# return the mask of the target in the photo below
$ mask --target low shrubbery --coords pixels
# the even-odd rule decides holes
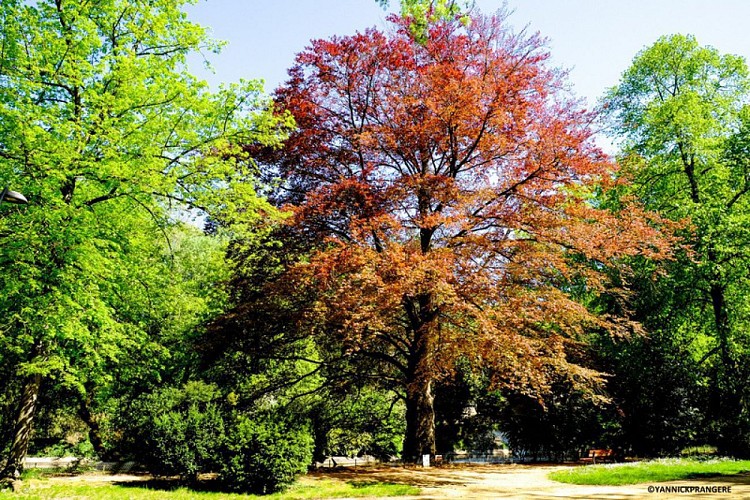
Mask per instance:
[[[307,467],[312,462],[313,441],[308,427],[292,421],[278,412],[268,411],[251,418],[238,415],[227,435],[226,443],[223,449],[223,457],[220,475],[230,489],[265,494],[279,491],[293,482],[298,475],[306,471]]]
[[[194,479],[199,473],[214,470],[217,466],[216,457],[225,437],[224,420],[219,403],[220,394],[215,386],[199,382],[191,382],[180,388],[165,388],[142,397],[134,406],[134,416],[132,432],[140,443],[139,460],[145,464],[152,473],[165,476],[178,475],[186,479]]]
[[[226,402],[216,386],[200,382],[191,382],[182,387],[162,389],[142,397],[132,408],[133,416],[130,432],[136,438],[131,445],[138,459],[154,474],[165,476],[179,476],[187,481],[195,481],[200,473],[219,472],[226,489],[261,493],[277,492],[288,485],[311,464],[313,443],[309,427],[287,415],[280,408],[270,407],[252,414],[239,413]]]

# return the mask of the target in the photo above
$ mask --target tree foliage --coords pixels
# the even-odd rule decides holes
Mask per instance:
[[[251,417],[238,414],[233,424],[228,431],[228,438],[223,452],[221,474],[231,489],[266,494],[278,491],[292,483],[297,476],[305,471],[312,460],[313,440],[308,428],[288,413],[271,408]]]
[[[519,391],[510,390],[505,392],[505,400],[497,417],[500,422],[500,427],[507,437],[510,447],[515,455],[527,459],[560,461],[577,459],[592,447],[613,448],[617,445],[607,427],[612,425],[616,428],[617,420],[612,417],[611,407],[562,381],[554,386],[541,400],[531,397]]]
[[[426,42],[428,23],[434,21],[441,19],[448,19],[461,18],[463,22],[469,22],[468,14],[474,7],[474,0],[400,0],[401,9],[400,10],[401,16],[409,21],[410,30],[415,39],[421,43]],[[389,0],[377,0],[380,5],[384,8],[388,6],[390,2]]]
[[[320,391],[315,405],[310,413],[312,418],[316,457],[321,461],[327,456],[358,456],[369,455],[385,461],[400,454],[404,433],[404,406],[392,393],[368,387],[359,388],[351,387],[344,395],[333,391]]]

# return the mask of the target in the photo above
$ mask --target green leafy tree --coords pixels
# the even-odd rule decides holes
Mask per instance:
[[[715,437],[727,453],[750,454],[750,419],[748,415],[746,380],[750,340],[747,334],[750,306],[747,284],[750,254],[750,161],[750,110],[747,106],[750,84],[746,62],[741,57],[720,54],[715,48],[700,46],[693,36],[673,35],[664,37],[638,54],[618,85],[612,88],[605,97],[604,108],[612,121],[614,134],[621,139],[621,162],[634,180],[634,193],[648,206],[675,220],[688,219],[692,227],[685,235],[688,251],[669,266],[670,281],[662,283],[660,296],[663,307],[645,314],[654,323],[657,318],[687,346],[711,383],[712,403],[709,417],[716,422]]]
[[[168,240],[160,239],[151,240],[160,248],[148,262],[144,260],[145,252],[138,256],[140,262],[137,286],[122,286],[112,297],[113,308],[120,313],[120,321],[139,326],[138,330],[132,329],[133,341],[127,355],[96,370],[102,375],[86,384],[85,393],[68,390],[70,397],[78,406],[77,416],[89,426],[88,436],[99,456],[120,455],[127,450],[121,449],[123,421],[129,421],[127,414],[131,401],[165,384],[177,384],[196,376],[197,360],[194,340],[203,330],[203,324],[224,309],[229,299],[223,283],[229,275],[230,267],[225,259],[226,245],[223,239],[202,234],[197,228],[186,226],[171,229]]]
[[[669,329],[654,329],[646,336],[637,336],[624,340],[603,336],[597,343],[596,349],[605,360],[605,370],[613,375],[607,387],[616,411],[602,416],[609,417],[606,428],[615,433],[604,443],[614,445],[636,456],[674,456],[690,445],[703,444],[708,435],[705,431],[706,405],[704,375],[694,355],[695,347],[690,345],[691,335]],[[591,446],[602,446],[597,442],[590,442]]]
[[[610,437],[606,434],[607,417],[611,418],[610,409],[589,395],[577,390],[564,380],[553,385],[543,399],[535,398],[516,390],[505,391],[505,400],[498,415],[500,426],[508,438],[510,447],[517,454],[535,459],[550,459],[558,461],[576,459],[589,447],[614,447]]]
[[[185,0],[76,2],[69,0],[5,0],[0,7],[0,182],[21,188],[31,203],[22,209],[0,207],[0,257],[4,271],[0,281],[0,309],[5,325],[0,337],[3,362],[13,362],[13,376],[23,380],[11,451],[3,476],[17,476],[28,446],[41,383],[52,381],[74,388],[85,401],[91,389],[110,375],[108,371],[134,352],[148,352],[152,323],[144,320],[142,307],[148,307],[152,279],[163,267],[151,265],[164,255],[155,251],[153,242],[168,233],[179,209],[199,207],[235,224],[237,231],[252,227],[262,214],[273,214],[275,210],[256,195],[252,162],[230,146],[235,143],[277,144],[287,123],[286,118],[270,116],[258,82],[243,82],[213,93],[186,72],[185,55],[192,50],[217,48],[202,28],[188,21],[181,9]],[[142,296],[131,302],[136,289]]]
[[[401,10],[402,16],[411,20],[410,28],[413,36],[421,43],[427,42],[427,31],[429,22],[433,22],[440,19],[449,20],[457,16],[462,16],[463,22],[468,22],[468,18],[465,14],[473,9],[474,4],[474,0],[400,0]],[[384,9],[390,4],[390,0],[376,0]]]

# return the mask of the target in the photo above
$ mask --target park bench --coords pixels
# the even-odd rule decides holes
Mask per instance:
[[[615,451],[611,449],[589,449],[586,457],[582,457],[578,460],[585,463],[589,463],[596,464],[598,460],[600,462],[612,462],[616,461],[617,457]]]

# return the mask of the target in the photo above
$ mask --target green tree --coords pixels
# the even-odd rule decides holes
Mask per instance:
[[[406,15],[416,17],[426,17],[427,12],[433,12],[436,18],[447,18],[461,13],[462,9],[469,9],[475,3],[471,0],[400,0],[401,10],[402,15]],[[390,0],[376,0],[384,8],[390,4]]]
[[[328,456],[354,456],[371,455],[386,461],[400,453],[404,432],[404,406],[395,394],[368,387],[347,387],[344,395],[341,391],[331,390],[328,383],[321,391],[310,412],[315,440],[315,458],[321,461]]]
[[[85,393],[72,391],[72,398],[78,406],[77,416],[89,426],[88,437],[101,457],[122,453],[122,423],[129,420],[130,403],[141,395],[165,384],[180,384],[196,375],[197,363],[194,339],[203,332],[203,325],[224,309],[229,299],[223,283],[229,275],[230,267],[225,258],[226,244],[221,238],[207,236],[192,226],[171,228],[168,240],[155,238],[147,240],[157,244],[152,259],[145,260],[146,252],[138,254],[137,259],[139,263],[137,280],[131,281],[131,287],[125,281],[111,297],[112,308],[119,313],[120,322],[139,326],[130,330],[133,335],[127,354],[93,372],[101,375],[85,385]]]
[[[615,431],[613,438],[602,442],[591,442],[590,445],[614,444],[636,456],[674,456],[689,445],[704,444],[708,434],[705,430],[705,410],[707,403],[705,396],[705,376],[694,355],[696,348],[691,345],[692,335],[679,330],[666,328],[651,330],[647,336],[635,336],[626,340],[602,336],[597,342],[596,349],[605,362],[604,370],[613,375],[607,388],[617,411],[603,416],[608,417],[607,430]]]
[[[750,164],[747,153],[750,148],[750,110],[747,106],[750,84],[746,62],[739,56],[723,55],[713,48],[700,46],[693,36],[673,35],[664,37],[638,54],[618,85],[608,91],[604,108],[612,121],[614,134],[622,140],[621,162],[634,180],[635,194],[648,206],[675,220],[689,219],[692,228],[685,235],[689,250],[670,266],[670,285],[662,287],[663,309],[649,312],[652,322],[658,316],[690,349],[712,382],[712,417],[716,422],[716,437],[726,452],[745,455],[750,452],[750,423],[745,385],[750,340],[746,334],[750,310],[747,284],[750,253]]]
[[[181,9],[186,0],[76,2],[69,0],[6,0],[0,6],[0,182],[20,187],[31,203],[20,209],[0,207],[0,257],[4,271],[0,281],[0,310],[5,326],[0,336],[3,359],[14,362],[14,375],[23,379],[13,442],[4,476],[17,476],[26,452],[41,384],[52,380],[73,387],[85,398],[111,368],[148,343],[150,323],[139,319],[147,304],[155,266],[154,241],[167,234],[180,211],[192,206],[212,212],[242,229],[253,225],[262,214],[273,214],[275,210],[256,195],[253,164],[229,144],[277,144],[288,121],[268,114],[259,82],[242,82],[213,93],[186,72],[185,55],[192,50],[217,48],[202,28],[188,21]],[[139,300],[131,300],[134,290],[142,292]]]
[[[429,22],[433,22],[440,19],[449,20],[457,16],[462,16],[463,22],[468,22],[468,17],[465,15],[472,10],[474,6],[474,0],[400,0],[401,9],[400,10],[402,16],[411,20],[410,28],[416,40],[423,44],[427,39],[427,31]],[[384,9],[390,4],[390,0],[376,0]]]

